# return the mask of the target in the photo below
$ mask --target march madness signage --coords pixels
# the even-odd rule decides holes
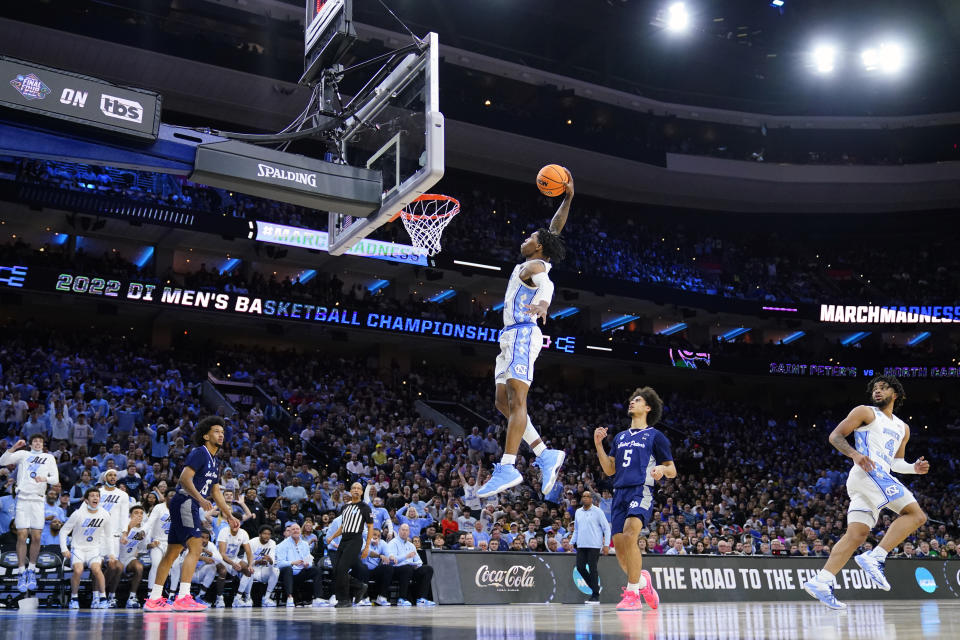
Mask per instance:
[[[441,604],[564,603],[581,603],[590,595],[586,585],[576,570],[575,554],[547,554],[429,551],[429,562],[434,568],[434,593]],[[813,577],[823,566],[825,558],[787,558],[728,556],[646,556],[644,562],[663,603],[753,601],[813,601],[802,589],[802,584]],[[842,601],[920,599],[951,599],[960,597],[960,561],[890,559],[885,571],[892,588],[889,592],[878,590],[853,561],[837,575],[837,596]],[[616,603],[626,582],[615,556],[600,558],[599,567],[602,603]]]

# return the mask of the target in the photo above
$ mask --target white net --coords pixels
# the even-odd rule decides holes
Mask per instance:
[[[452,197],[435,194],[424,194],[411,203],[399,213],[405,228],[410,236],[414,246],[425,249],[431,257],[441,251],[441,236],[444,229],[460,210],[460,203]]]

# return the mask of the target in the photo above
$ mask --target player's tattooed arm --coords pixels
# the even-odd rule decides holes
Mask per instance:
[[[872,471],[875,466],[868,456],[862,454],[850,445],[847,439],[852,432],[863,425],[873,421],[873,409],[864,405],[860,405],[852,410],[844,420],[839,423],[829,436],[829,441],[833,447],[852,460],[866,472]]]
[[[574,194],[574,184],[571,171],[567,170],[569,179],[565,184],[565,195],[562,202],[551,221],[549,229],[551,233],[559,234],[565,225],[567,219]]]

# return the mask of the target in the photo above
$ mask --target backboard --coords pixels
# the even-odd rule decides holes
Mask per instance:
[[[438,36],[431,32],[423,40],[424,48],[407,53],[377,86],[365,103],[345,122],[342,153],[348,165],[381,171],[383,178],[383,190],[380,209],[367,218],[356,218],[338,213],[329,212],[329,254],[341,255],[357,242],[387,222],[408,204],[427,191],[442,178],[444,171],[444,118],[439,109],[438,66]]]

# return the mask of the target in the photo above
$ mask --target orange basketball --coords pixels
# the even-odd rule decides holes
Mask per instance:
[[[562,166],[555,164],[550,164],[542,168],[537,175],[537,185],[540,191],[546,196],[553,197],[562,195],[565,191],[565,184],[569,179],[569,172]]]

